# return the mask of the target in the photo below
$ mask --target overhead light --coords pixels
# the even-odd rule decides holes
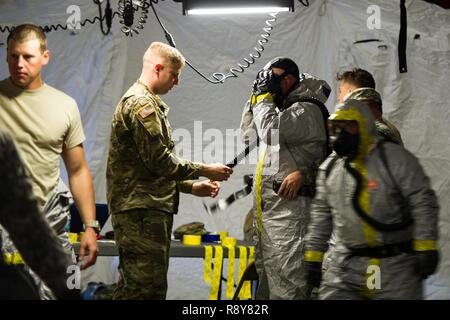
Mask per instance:
[[[289,11],[289,8],[285,7],[253,7],[255,8],[247,7],[237,7],[233,8],[219,8],[221,9],[213,8],[204,8],[187,10],[187,14],[193,15],[224,14],[254,14],[272,12],[278,12]]]
[[[182,0],[183,6],[183,15],[188,14],[198,15],[203,14],[237,14],[241,13],[252,14],[271,12],[294,11],[294,0],[258,0],[254,1],[236,0]]]

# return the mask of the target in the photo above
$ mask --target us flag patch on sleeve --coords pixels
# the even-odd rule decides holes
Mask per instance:
[[[143,118],[145,118],[151,114],[155,111],[155,108],[152,106],[148,106],[144,108],[143,108],[139,111],[139,115]]]

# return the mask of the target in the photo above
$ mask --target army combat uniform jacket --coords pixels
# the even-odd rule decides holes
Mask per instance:
[[[169,108],[158,96],[154,94],[142,83],[138,81],[124,95],[117,106],[113,117],[107,168],[107,195],[109,210],[113,214],[131,209],[144,208],[171,213],[177,213],[179,198],[179,191],[191,193],[193,182],[188,180],[198,178],[201,164],[189,162],[179,158],[173,152],[172,130],[167,117]]]

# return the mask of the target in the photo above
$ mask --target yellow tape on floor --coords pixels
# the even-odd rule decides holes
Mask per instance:
[[[243,246],[239,246],[239,264],[238,279],[238,283],[241,281],[242,277],[247,266],[247,247]],[[240,300],[246,299],[250,299],[251,297],[252,296],[248,297],[245,291],[245,283],[244,283],[240,291],[238,296]]]
[[[221,280],[221,275],[223,260],[223,250],[222,246],[215,246],[214,265],[212,283],[209,299],[210,300],[217,300],[218,296],[219,288]]]
[[[250,299],[252,298],[251,285],[251,281],[245,281],[243,285],[243,287],[241,291],[242,293],[243,298],[241,299]],[[251,264],[254,260],[254,254],[255,250],[254,246],[250,246],[249,249],[249,256],[247,266]]]
[[[237,239],[228,237],[223,241],[222,246],[205,246],[204,282],[211,283],[211,288],[209,298],[209,300],[217,300],[218,297],[222,274],[223,258],[223,246],[228,250],[228,267],[226,289],[226,297],[230,299],[234,296],[235,272],[235,252]],[[254,247],[239,246],[239,255],[238,284],[241,279],[247,266],[254,261]],[[239,294],[239,299],[251,299],[251,281],[245,281]],[[214,265],[213,262],[213,249],[214,251]],[[213,274],[212,279],[211,278],[211,273]]]
[[[235,246],[237,242],[238,241],[234,238],[226,237],[222,245],[228,249],[228,269],[227,278],[226,293],[226,297],[230,299],[232,298],[234,294],[235,272]]]
[[[204,281],[209,284],[211,283],[212,263],[212,261],[213,247],[208,245],[206,246],[205,247],[205,252],[204,277]]]

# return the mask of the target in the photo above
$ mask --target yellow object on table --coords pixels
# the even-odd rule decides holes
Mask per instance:
[[[218,231],[220,232],[216,232],[220,235],[220,240],[221,242],[224,241],[225,238],[228,237],[229,233],[225,231]]]
[[[69,242],[72,244],[76,243],[77,241],[78,243],[78,234],[76,233],[70,233],[68,234],[69,238]]]
[[[201,243],[201,236],[199,235],[183,235],[183,244],[186,245],[200,245]]]

